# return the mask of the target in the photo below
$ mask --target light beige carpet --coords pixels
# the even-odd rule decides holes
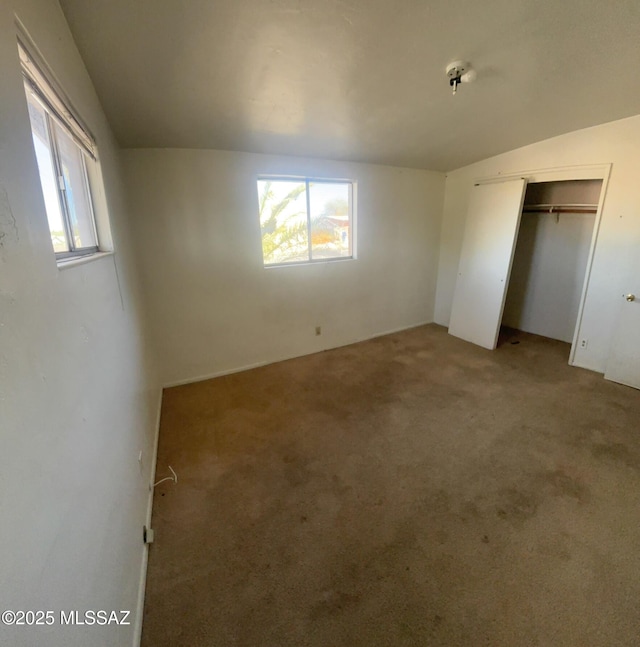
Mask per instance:
[[[640,392],[604,381],[601,375],[567,366],[569,345],[511,331],[493,353],[450,337],[435,325],[164,392],[158,468],[160,475],[170,463],[179,474],[179,484],[164,483],[155,490],[153,523],[157,535],[150,554],[143,634],[144,647],[256,646],[275,647],[443,646],[638,647],[640,638]]]

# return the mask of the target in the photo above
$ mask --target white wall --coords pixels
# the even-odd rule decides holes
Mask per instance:
[[[575,364],[601,372],[605,369],[611,337],[619,309],[621,296],[627,284],[631,258],[640,246],[640,183],[638,179],[638,152],[640,148],[640,115],[607,124],[574,132],[509,152],[477,163],[449,173],[447,177],[440,252],[435,320],[442,325],[448,325],[470,189],[474,180],[500,174],[525,173],[530,170],[592,164],[612,163],[612,167],[579,337],[589,339],[588,347],[576,351]]]
[[[0,7],[0,77],[2,81],[0,116],[0,609],[64,610],[130,609],[135,616],[143,560],[142,525],[146,521],[154,430],[159,392],[145,344],[120,176],[118,153],[103,114],[57,2],[53,0],[6,0]],[[98,141],[116,254],[76,267],[58,270],[51,245],[35,159],[17,53],[14,12],[19,17]],[[135,627],[60,627],[57,622],[53,627],[0,627],[0,643],[13,646],[120,646],[134,643]],[[143,468],[137,464],[138,450],[143,450]]]
[[[189,150],[131,150],[123,152],[131,208],[136,214],[136,226],[146,294],[158,346],[164,383],[177,383],[326,349],[433,320],[440,219],[444,192],[444,174],[424,171],[370,165],[215,151]],[[263,268],[257,201],[256,176],[261,173],[350,178],[357,182],[357,260],[267,269]],[[316,338],[314,328],[322,325],[322,335]]]
[[[516,329],[571,343],[574,335],[595,219],[594,214],[576,214],[562,213],[556,220],[556,215],[547,213],[527,213],[525,208],[520,225],[502,323]]]

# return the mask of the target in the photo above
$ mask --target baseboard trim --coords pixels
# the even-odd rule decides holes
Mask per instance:
[[[250,364],[197,376],[169,382],[164,384],[164,388],[170,388],[195,383],[250,370],[264,366],[314,354],[343,347],[377,338],[434,323],[433,319],[389,330],[360,338],[356,338],[350,341],[344,343],[318,350],[311,351],[307,353],[295,354],[275,359],[266,360]]]
[[[574,360],[573,362],[570,361],[568,362],[570,366],[587,370],[600,374],[604,377],[606,371],[601,368],[603,367],[595,367],[591,365],[578,362]]]
[[[146,544],[143,549],[140,573],[136,614],[135,619],[133,641],[133,647],[140,647],[141,642],[147,569],[148,563],[149,548]],[[155,481],[160,427],[160,423],[162,403],[162,387],[159,392],[158,401],[156,411],[155,430],[149,478],[148,484],[149,488],[145,525],[149,528],[151,524],[153,500],[153,489],[152,485]]]

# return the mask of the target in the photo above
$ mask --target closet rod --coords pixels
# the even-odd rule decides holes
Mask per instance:
[[[554,214],[565,213],[596,214],[598,209],[598,205],[590,204],[565,204],[561,205],[553,204],[533,204],[529,205],[525,204],[523,208],[523,212],[528,213],[556,213]]]

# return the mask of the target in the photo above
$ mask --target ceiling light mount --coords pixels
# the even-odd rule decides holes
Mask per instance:
[[[462,83],[472,82],[476,77],[476,72],[472,68],[470,63],[463,61],[454,61],[449,64],[446,69],[446,73],[449,80],[449,84],[452,88],[453,94],[455,95],[459,84]]]

